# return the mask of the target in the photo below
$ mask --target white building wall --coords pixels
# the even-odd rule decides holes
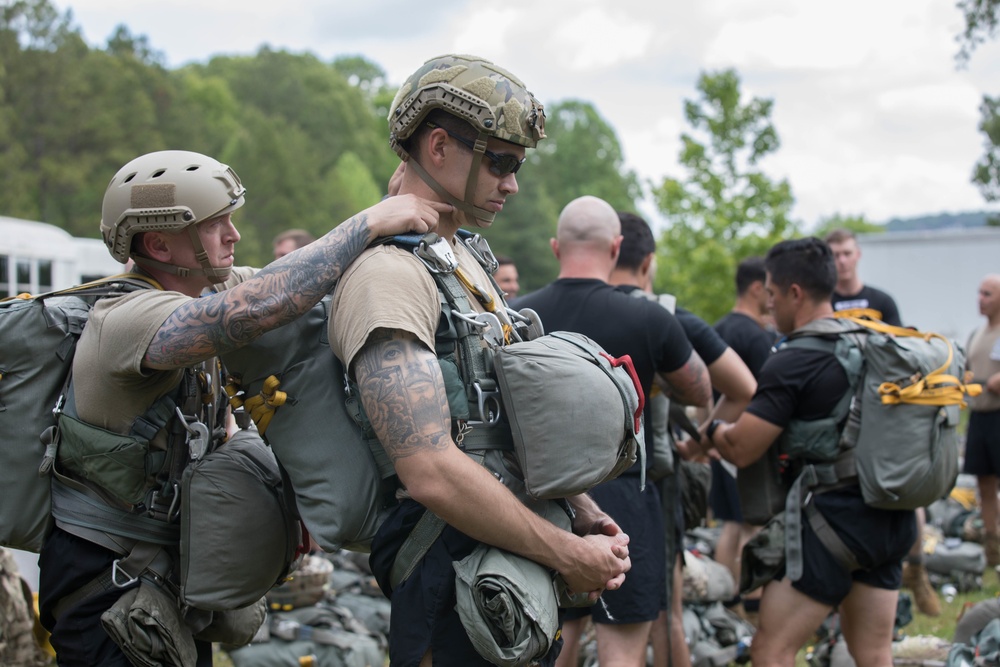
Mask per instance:
[[[985,320],[978,312],[977,291],[983,276],[990,273],[1000,273],[1000,228],[986,227],[886,233],[874,235],[859,235],[858,240],[863,252],[858,268],[863,283],[887,291],[898,303],[903,324],[953,337],[964,344],[970,333]]]

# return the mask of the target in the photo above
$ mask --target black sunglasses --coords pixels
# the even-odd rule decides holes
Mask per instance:
[[[499,154],[489,150],[485,150],[484,156],[490,160],[489,170],[494,176],[502,177],[508,174],[516,174],[527,158],[519,158],[511,154]],[[456,134],[445,128],[428,121],[427,126],[433,129],[442,129],[451,137],[471,150],[475,151],[475,143],[471,140]]]

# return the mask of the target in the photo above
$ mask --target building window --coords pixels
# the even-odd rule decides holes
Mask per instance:
[[[16,293],[28,293],[32,292],[31,281],[31,260],[19,259],[16,262]]]
[[[38,260],[38,289],[39,293],[51,292],[53,288],[53,281],[52,277],[53,273],[53,266],[51,260]]]
[[[10,264],[8,256],[4,255],[0,255],[0,298],[5,298],[11,296],[9,272],[9,266]]]

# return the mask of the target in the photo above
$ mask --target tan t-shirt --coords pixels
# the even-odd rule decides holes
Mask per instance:
[[[164,322],[177,308],[194,299],[179,292],[144,289],[119,297],[102,299],[95,304],[79,342],[73,364],[73,385],[78,416],[85,422],[118,433],[128,433],[136,417],[144,413],[156,399],[177,388],[184,370],[150,370],[142,368],[142,361],[152,339]],[[234,286],[252,276],[256,269],[238,266],[220,290]]]
[[[985,389],[985,384],[989,377],[1000,372],[1000,327],[990,329],[985,325],[971,336],[968,347],[966,365],[968,369],[972,371],[975,382],[982,383],[984,387],[980,396],[968,398],[968,402],[971,410],[979,412],[1000,410],[1000,394],[991,393]]]
[[[436,283],[430,272],[410,250],[387,245],[367,249],[347,270],[339,281],[333,297],[329,329],[330,345],[347,369],[373,331],[380,328],[411,332],[432,351],[441,309]],[[502,303],[488,276],[476,259],[459,243],[452,242],[452,247],[461,268],[482,291],[491,295],[498,303]],[[472,293],[465,290],[472,306],[478,313],[484,310]]]

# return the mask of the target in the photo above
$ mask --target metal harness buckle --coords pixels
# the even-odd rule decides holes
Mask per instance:
[[[434,234],[422,239],[414,251],[414,253],[431,272],[437,274],[448,274],[453,273],[459,264],[450,245],[447,240]],[[428,238],[432,239],[429,243]]]
[[[466,247],[488,273],[493,274],[498,270],[499,263],[485,239],[479,234],[475,234],[470,238],[466,239]]]

